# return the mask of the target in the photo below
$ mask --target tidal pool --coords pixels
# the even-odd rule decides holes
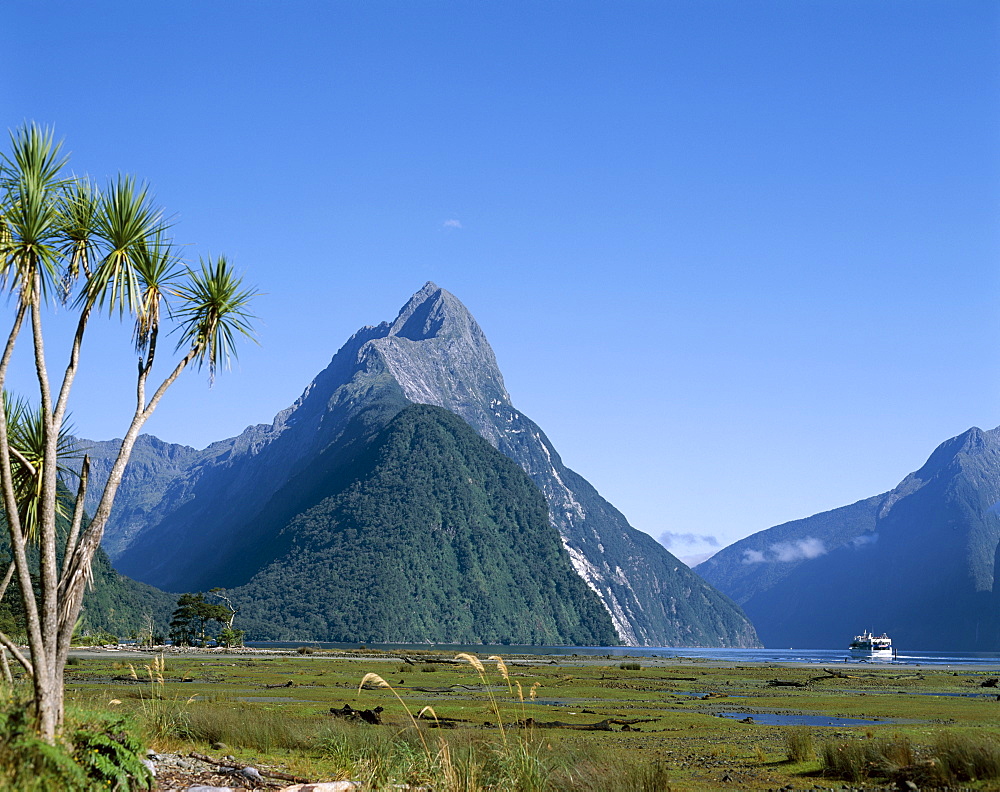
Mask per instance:
[[[721,717],[740,720],[750,717],[756,724],[769,725],[837,726],[842,727],[881,725],[893,722],[886,720],[870,720],[819,715],[775,713],[726,712],[728,713],[716,713]]]

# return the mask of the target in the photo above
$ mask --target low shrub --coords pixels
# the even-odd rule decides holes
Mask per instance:
[[[76,646],[92,646],[115,645],[119,643],[119,637],[106,631],[101,630],[92,634],[73,636],[72,644]]]
[[[641,670],[641,664],[638,662],[624,662],[619,665],[619,669],[626,670]]]
[[[317,736],[324,722],[322,716],[294,716],[277,709],[267,709],[243,703],[230,703],[225,706],[206,701],[190,701],[173,709],[171,718],[150,724],[152,732],[164,737],[171,737],[198,743],[210,744],[218,742],[237,748],[266,752],[285,750],[308,752],[315,750]]]

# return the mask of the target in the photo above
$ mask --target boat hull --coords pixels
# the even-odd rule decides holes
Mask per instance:
[[[891,648],[885,649],[871,649],[855,648],[851,647],[849,651],[853,657],[874,657],[891,658],[893,655],[893,651]]]

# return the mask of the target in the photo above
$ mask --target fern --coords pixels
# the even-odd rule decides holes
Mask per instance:
[[[142,744],[130,731],[129,725],[122,717],[112,717],[102,722],[79,728],[74,734],[73,741],[75,747],[74,758],[83,768],[88,776],[104,788],[124,792],[140,789],[152,789],[153,776],[141,760],[143,748]]]

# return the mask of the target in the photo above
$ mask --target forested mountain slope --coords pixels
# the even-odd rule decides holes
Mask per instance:
[[[739,609],[648,536],[636,530],[581,477],[565,467],[543,431],[513,407],[486,336],[465,307],[451,294],[429,282],[407,302],[395,321],[361,329],[339,351],[293,406],[279,413],[271,424],[251,427],[238,437],[216,443],[201,452],[170,446],[160,467],[155,462],[159,441],[148,439],[143,460],[150,464],[134,477],[135,486],[120,494],[122,519],[108,526],[108,547],[116,547],[115,565],[125,573],[170,590],[195,590],[244,584],[280,555],[270,539],[293,519],[328,496],[329,475],[363,450],[400,410],[412,403],[438,405],[462,417],[487,441],[523,468],[545,495],[550,519],[560,534],[575,569],[604,603],[622,640],[628,644],[746,646],[757,643],[753,628]]]
[[[440,408],[416,404],[402,410],[344,471],[334,471],[328,496],[286,524],[272,542],[280,555],[231,596],[244,605],[240,621],[257,637],[349,641],[605,645],[618,641],[609,616],[597,597],[575,573],[556,530],[550,525],[544,498],[520,468],[479,437],[460,418]],[[279,625],[272,614],[283,614]]]

